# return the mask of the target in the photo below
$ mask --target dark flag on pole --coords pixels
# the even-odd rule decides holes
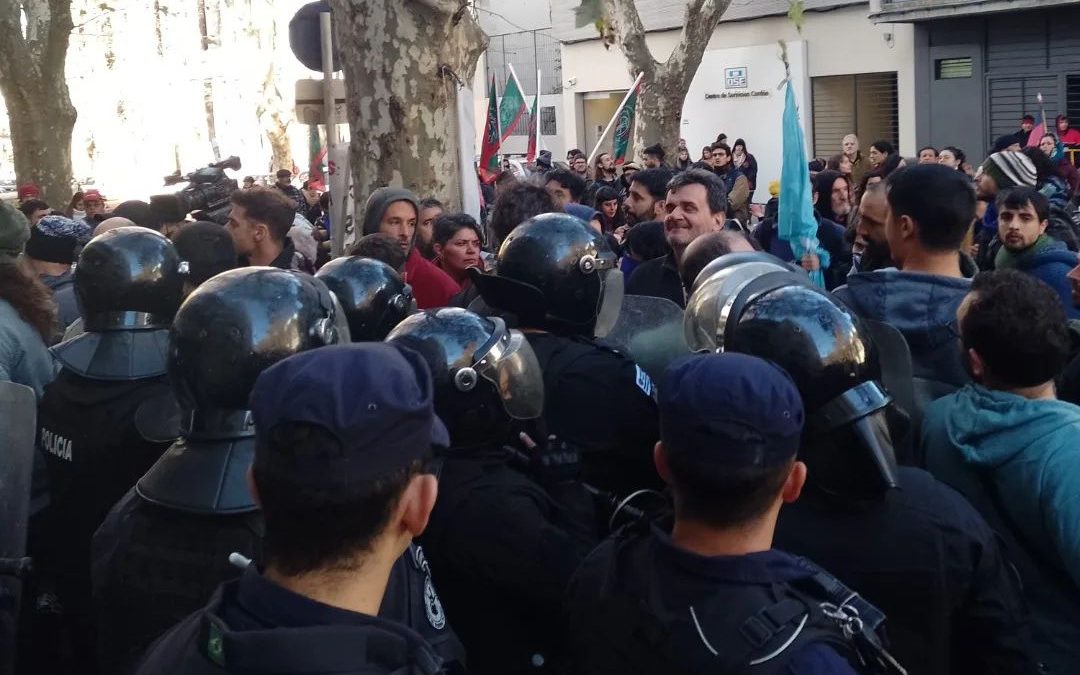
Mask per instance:
[[[500,146],[499,113],[495,79],[492,74],[489,90],[489,98],[480,159],[480,169],[481,179],[486,182],[493,180],[499,171],[499,166],[497,154]]]
[[[627,161],[634,129],[636,104],[642,80],[640,75],[618,114],[618,120],[615,127],[613,143],[613,156],[616,165],[621,165]]]

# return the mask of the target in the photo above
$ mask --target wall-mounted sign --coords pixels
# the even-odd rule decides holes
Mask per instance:
[[[769,97],[772,93],[768,90],[761,90],[734,92],[712,93],[705,93],[705,100],[722,99],[746,99],[764,97]]]
[[[747,66],[739,66],[741,67],[725,68],[725,89],[744,89],[748,87],[747,72]]]

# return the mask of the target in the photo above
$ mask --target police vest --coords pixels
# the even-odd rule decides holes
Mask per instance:
[[[161,507],[142,499],[132,489],[105,521],[94,538],[94,594],[97,613],[100,672],[127,673],[154,640],[171,627],[205,605],[221,583],[240,576],[243,570],[229,563],[228,557],[234,551],[254,560],[261,556],[262,519],[259,511],[233,515],[190,513]]]
[[[38,411],[38,449],[45,460],[48,477],[50,504],[42,515],[36,539],[42,544],[34,561],[43,572],[56,580],[69,608],[80,612],[85,611],[89,596],[89,550],[91,537],[110,509],[169,446],[170,416],[175,413],[175,401],[164,376],[132,381],[89,380],[65,369],[47,386]]]
[[[644,597],[629,579],[642,570],[630,569],[640,558],[621,554],[648,525],[643,523],[626,527],[614,536],[616,554],[600,563],[595,556],[586,560],[575,577],[575,583],[603,589],[579,609],[586,611],[590,621],[577,623],[578,633],[573,636],[578,673],[713,675],[726,674],[779,675],[788,673],[792,658],[808,645],[821,644],[830,647],[859,674],[903,673],[886,653],[874,631],[883,619],[879,612],[824,571],[804,580],[771,584],[719,585],[707,595],[674,613],[658,597]],[[865,621],[858,616],[861,609],[866,614]],[[576,612],[573,600],[569,611]]]

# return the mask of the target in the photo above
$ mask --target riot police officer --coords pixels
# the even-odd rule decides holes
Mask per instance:
[[[460,308],[445,308],[412,315],[396,327],[387,338],[389,342],[409,346],[425,356],[433,375],[436,411],[449,430],[450,448],[440,455],[439,498],[422,541],[432,563],[435,582],[468,652],[470,671],[478,674],[551,672],[559,656],[561,597],[572,572],[596,542],[595,523],[568,504],[591,505],[591,497],[575,479],[575,459],[560,455],[563,446],[531,448],[524,454],[504,447],[520,424],[539,418],[544,402],[543,375],[529,342],[517,330],[508,330],[501,318],[484,318]]]
[[[154,643],[137,671],[138,675],[231,673],[235,675],[269,675],[287,673],[343,673],[435,675],[444,671],[439,653],[417,630],[385,614],[387,593],[393,593],[392,576],[404,557],[413,558],[412,540],[424,530],[437,495],[437,481],[428,469],[433,447],[447,445],[447,432],[434,413],[430,373],[419,355],[383,342],[333,346],[299,353],[267,368],[259,377],[249,399],[256,435],[250,480],[259,497],[266,532],[265,557],[260,567],[248,566],[241,578],[224,583],[202,608]],[[426,612],[433,624],[445,625],[446,617],[428,579]],[[427,566],[418,554],[414,564]]]
[[[141,227],[120,227],[94,238],[82,249],[74,275],[74,289],[86,332],[53,348],[54,357],[62,367],[55,381],[47,386],[39,407],[38,448],[47,465],[51,503],[36,525],[34,558],[43,578],[55,582],[63,613],[72,629],[74,668],[90,670],[93,664],[90,591],[90,541],[109,509],[160,456],[177,435],[178,411],[166,378],[167,329],[180,303],[183,286],[181,260],[170,241],[157,232]]]
[[[643,522],[623,528],[592,552],[575,575],[568,593],[567,617],[574,656],[571,672],[637,674],[787,673],[792,675],[899,673],[880,644],[881,613],[811,562],[772,548],[776,516],[799,496],[808,468],[796,459],[805,417],[799,393],[787,372],[764,360],[742,354],[710,354],[685,357],[672,363],[663,374],[659,394],[662,439],[654,451],[657,470],[673,489],[673,521]]]
[[[651,462],[652,448],[659,436],[654,386],[647,373],[631,359],[597,341],[613,327],[619,315],[623,293],[622,280],[616,258],[603,237],[577,218],[564,214],[541,214],[514,229],[499,249],[495,275],[473,274],[484,303],[509,315],[523,331],[536,354],[544,374],[545,405],[544,418],[550,432],[582,449],[583,479],[598,487],[621,495],[660,485]]]
[[[920,469],[897,466],[889,428],[897,429],[891,397],[879,383],[879,354],[861,322],[831,295],[811,286],[803,274],[763,268],[758,261],[728,265],[718,260],[708,279],[699,278],[685,317],[686,336],[693,350],[749,353],[775,362],[792,376],[803,398],[807,419],[799,456],[808,466],[809,476],[801,499],[782,511],[776,533],[776,546],[820,563],[883,610],[889,618],[889,635],[895,657],[914,673],[984,672],[1033,673],[1028,655],[1024,606],[992,529],[960,495]]]
[[[157,636],[205,603],[219,583],[242,573],[229,559],[232,552],[257,561],[261,552],[262,520],[244,479],[254,451],[254,426],[247,408],[249,394],[259,374],[274,363],[298,352],[349,340],[349,326],[337,300],[321,281],[303,274],[269,268],[245,268],[222,273],[197,289],[178,311],[169,340],[169,373],[183,412],[182,436],[113,509],[94,537],[94,589],[100,631],[99,652],[104,672],[125,672]],[[460,645],[444,620],[431,621],[424,602],[429,573],[421,555],[411,550],[395,566],[383,609],[385,615],[426,631],[427,638],[449,661],[460,660]]]
[[[316,275],[336,296],[343,308],[348,321],[351,337],[354,342],[382,340],[401,321],[416,310],[416,303],[410,286],[403,281],[398,273],[388,265],[378,260],[357,256],[347,256],[334,259],[322,267]]]
[[[240,572],[227,561],[233,551],[252,558],[258,552],[261,527],[244,478],[253,452],[253,429],[246,400],[257,375],[268,366],[290,354],[339,341],[335,310],[329,290],[308,276],[267,268],[243,268],[218,275],[192,293],[177,314],[168,341],[168,372],[183,413],[182,435],[115,506],[94,537],[94,586],[99,628],[99,654],[102,672],[125,672],[158,635],[204,603],[219,582]]]

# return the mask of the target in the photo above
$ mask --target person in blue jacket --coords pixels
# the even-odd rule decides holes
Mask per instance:
[[[998,220],[998,236],[1002,244],[995,257],[994,266],[996,270],[1013,269],[1029,274],[1050,286],[1057,294],[1068,317],[1072,319],[1080,318],[1080,309],[1073,304],[1071,296],[1071,285],[1067,277],[1068,273],[1077,263],[1077,253],[1068,250],[1066,245],[1046,233],[1049,222],[1049,200],[1041,193],[1032,187],[1019,187],[999,193],[997,200]]]
[[[922,442],[929,471],[964,494],[1004,538],[1009,554],[1019,571],[1031,609],[1035,652],[1052,673],[1076,672],[1080,657],[1080,529],[1080,407],[1056,399],[1054,379],[1066,363],[1069,341],[1064,311],[1053,291],[1029,275],[1011,269],[978,274],[957,313],[964,358],[975,382],[927,406],[922,425]]]
[[[408,625],[378,617],[394,565],[425,528],[436,499],[437,481],[427,468],[434,446],[447,446],[448,432],[434,412],[432,379],[427,365],[418,353],[386,343],[361,343],[312,349],[277,362],[260,375],[251,394],[250,406],[255,428],[255,453],[248,483],[263,509],[265,566],[248,565],[244,575],[221,586],[207,605],[171,630],[151,648],[136,672],[180,675],[306,673],[434,675],[442,671],[442,661],[430,644]],[[433,586],[428,585],[426,613],[433,625],[445,623],[446,617]],[[420,553],[415,564],[427,567]]]

